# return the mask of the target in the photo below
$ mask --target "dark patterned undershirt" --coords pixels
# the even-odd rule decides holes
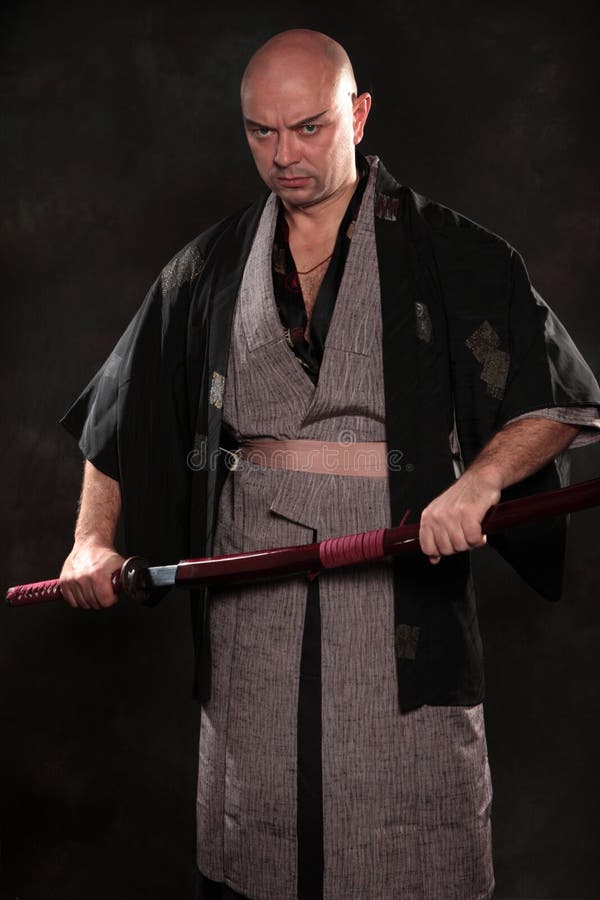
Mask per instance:
[[[313,382],[317,383],[325,343],[355,224],[367,179],[369,168],[365,158],[357,154],[357,165],[359,181],[340,225],[334,250],[317,295],[312,313],[307,341],[307,315],[298,273],[289,245],[289,230],[284,214],[284,205],[280,203],[272,256],[273,285],[276,304],[288,343],[299,361]]]

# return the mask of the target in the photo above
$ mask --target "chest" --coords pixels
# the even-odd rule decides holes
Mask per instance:
[[[336,235],[332,233],[325,233],[313,235],[309,242],[290,233],[289,245],[291,254],[294,262],[307,316],[309,321],[324,277],[333,253]]]
[[[310,322],[311,315],[327,268],[327,262],[324,262],[315,269],[307,272],[298,272],[298,278],[306,311],[308,322]]]

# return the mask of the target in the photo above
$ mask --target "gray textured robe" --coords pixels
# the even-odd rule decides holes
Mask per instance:
[[[482,706],[426,706],[402,715],[398,708],[394,648],[392,572],[387,563],[320,576],[322,647],[322,754],[325,871],[324,900],[485,900],[493,891],[490,822],[491,789]],[[306,598],[306,580],[258,585],[213,596],[210,611],[210,632],[213,651],[212,696],[202,711],[198,793],[198,865],[204,874],[256,900],[293,900],[297,897],[296,750],[300,655]],[[274,301],[270,256],[278,200],[273,195],[267,203],[245,272],[235,311],[223,409],[223,419],[239,440],[255,437],[371,441],[385,441],[380,302],[373,218],[374,174],[372,170],[362,204],[329,331],[317,388],[302,370],[286,342]],[[215,554],[310,542],[339,534],[391,525],[387,480],[272,470],[245,463],[229,475],[220,499]]]

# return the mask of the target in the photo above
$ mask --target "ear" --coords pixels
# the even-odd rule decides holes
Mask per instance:
[[[365,92],[358,96],[353,102],[353,121],[354,143],[359,144],[363,137],[365,124],[371,107],[371,95]]]

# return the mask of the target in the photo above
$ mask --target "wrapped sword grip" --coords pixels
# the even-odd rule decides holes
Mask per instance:
[[[147,561],[140,556],[132,556],[125,560],[120,569],[114,571],[111,576],[111,581],[114,593],[122,596],[141,601],[147,598],[149,591],[147,579],[144,575],[148,567]],[[59,578],[45,581],[17,586],[9,588],[6,595],[6,604],[10,606],[20,606],[31,605],[54,600],[64,599],[60,586]]]

